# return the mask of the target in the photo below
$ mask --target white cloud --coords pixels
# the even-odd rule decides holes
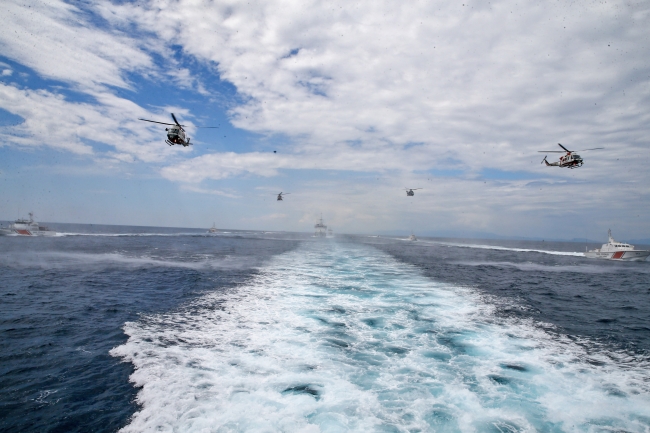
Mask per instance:
[[[0,106],[8,111],[24,118],[25,123],[2,130],[2,145],[8,144],[31,147],[48,146],[59,150],[92,156],[97,152],[93,150],[99,143],[115,148],[94,159],[102,164],[129,163],[138,160],[149,162],[161,162],[188,153],[192,149],[171,149],[164,145],[164,127],[137,121],[139,117],[149,118],[158,117],[127,98],[117,96],[111,87],[132,88],[127,77],[130,72],[156,78],[161,74],[143,45],[152,51],[165,52],[165,46],[142,36],[133,37],[114,29],[99,28],[88,12],[75,5],[56,0],[27,2],[8,1],[3,3],[0,14],[3,24],[0,40],[3,55],[32,69],[44,78],[61,81],[68,84],[75,93],[65,97],[59,88],[50,85],[49,90],[24,88],[14,85],[0,84]],[[173,69],[172,80],[191,86],[192,82],[186,71]],[[176,107],[179,114],[188,111]],[[75,102],[81,95],[85,102]]]
[[[125,78],[125,71],[141,71],[152,68],[151,58],[137,47],[137,41],[121,34],[100,30],[88,22],[82,11],[73,5],[57,0],[28,2],[7,0],[0,11],[0,18],[3,23],[3,30],[0,34],[0,43],[4,55],[33,69],[43,76],[73,84],[85,89],[96,89],[100,86],[108,85],[126,88],[129,84]]]
[[[108,144],[118,152],[108,152],[107,156],[123,162],[133,162],[134,158],[149,162],[155,162],[171,159],[179,151],[163,144],[164,131],[136,120],[140,117],[152,115],[132,102],[107,93],[95,94],[100,104],[93,104],[67,101],[62,95],[42,90],[28,90],[9,85],[0,84],[0,107],[22,117],[25,121],[19,125],[3,128],[0,132],[0,146],[8,144],[31,147],[46,146],[79,154],[94,155],[91,142],[99,142]]]
[[[199,187],[194,185],[182,185],[181,189],[185,191],[195,192],[196,193],[214,195],[232,198],[239,198],[239,196],[234,194],[219,190],[212,189]]]
[[[622,213],[642,215],[626,222],[641,231],[649,199],[650,51],[646,27],[650,14],[650,4],[611,2],[521,4],[514,0],[468,3],[435,1],[398,3],[381,1],[342,2],[157,0],[122,4],[103,2],[87,5],[113,25],[112,29],[96,28],[76,6],[60,2],[32,3],[33,11],[12,1],[0,13],[7,24],[0,37],[3,54],[49,78],[65,81],[90,96],[97,104],[71,102],[55,92],[28,90],[9,85],[1,87],[0,105],[26,119],[25,124],[3,132],[2,140],[26,146],[46,145],[82,154],[91,154],[93,140],[115,147],[106,157],[116,161],[164,162],[162,177],[181,183],[182,189],[207,194],[219,194],[199,183],[233,177],[278,176],[278,183],[288,183],[295,194],[283,204],[291,221],[307,220],[327,208],[335,226],[356,230],[395,228],[419,219],[419,226],[484,229],[509,234],[532,227],[572,234],[568,223],[556,229],[556,222],[580,214],[611,222]],[[267,136],[290,137],[279,154],[222,152],[194,157],[193,150],[162,147],[162,130],[134,119],[153,116],[134,103],[115,95],[108,86],[129,88],[129,73],[166,77],[183,88],[205,90],[191,67],[196,59],[204,70],[215,70],[238,90],[239,98],[227,102],[235,126]],[[573,149],[605,146],[605,151],[584,154],[586,167],[573,171],[542,167],[540,150],[554,150],[558,141]],[[340,170],[360,173],[385,172],[380,180],[351,185],[349,176],[333,182],[311,182],[301,191],[290,170]],[[537,180],[482,180],[479,173],[486,169],[530,172]],[[418,186],[429,176],[435,180],[407,202],[401,187]],[[168,71],[159,71],[148,53],[162,54],[169,63]],[[459,171],[454,178],[423,174],[428,169]],[[179,49],[191,61],[184,65],[165,52]]]
[[[649,17],[647,6],[621,3],[523,5],[513,0],[467,4],[452,2],[399,3],[370,1],[358,2],[232,2],[204,3],[197,7],[193,1],[157,0],[144,6],[124,5],[107,7],[113,20],[132,21],[201,60],[217,64],[222,78],[232,82],[247,100],[231,110],[235,125],[255,132],[288,134],[296,139],[296,151],[311,151],[346,141],[360,141],[369,160],[377,147],[388,144],[397,149],[410,143],[426,143],[427,159],[455,158],[474,170],[489,166],[509,169],[540,148],[561,141],[578,148],[604,144],[620,148],[619,154],[645,142],[650,122],[648,74],[649,44],[638,44],[645,33],[643,19]],[[481,157],[486,148],[497,158]]]
[[[397,170],[406,171],[418,169],[423,170],[435,163],[432,159],[419,155],[417,150],[400,151],[408,157],[401,155],[394,149],[385,146],[370,153],[368,149],[357,149],[342,144],[334,147],[330,146],[320,153],[306,153],[282,155],[278,154],[257,152],[237,153],[232,152],[207,154],[162,168],[162,176],[173,181],[186,182],[200,182],[206,179],[221,179],[248,174],[269,177],[277,175],[279,169],[292,170],[343,170],[348,171],[371,172],[385,170]]]

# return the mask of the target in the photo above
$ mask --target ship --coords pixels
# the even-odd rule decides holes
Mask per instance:
[[[314,226],[315,230],[314,236],[316,237],[323,238],[327,236],[327,226],[325,225],[321,215],[321,217],[318,223]]]
[[[213,221],[213,225],[212,227],[208,229],[207,233],[212,234],[217,233],[217,231],[218,231],[214,222]]]
[[[417,238],[416,237],[412,232],[408,239],[410,241],[417,241]]]
[[[0,227],[0,236],[55,236],[56,232],[50,229],[46,226],[40,224],[34,221],[32,211],[29,214],[29,220],[23,219],[18,219],[13,223],[7,227]]]
[[[617,241],[612,237],[611,228],[608,232],[608,243],[602,245],[600,249],[589,250],[584,253],[585,257],[592,258],[612,260],[631,261],[645,261],[650,254],[650,250],[636,250],[633,245]]]

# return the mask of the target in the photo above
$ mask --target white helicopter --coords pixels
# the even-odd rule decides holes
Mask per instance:
[[[577,168],[582,166],[584,162],[582,158],[574,151],[569,150],[559,143],[557,144],[565,151],[538,151],[541,153],[566,153],[565,155],[560,157],[559,161],[551,163],[547,162],[547,157],[546,155],[542,161],[547,166],[555,166],[564,167],[572,169]],[[603,149],[605,148],[600,148],[584,149],[580,151],[586,151]]]
[[[283,201],[283,195],[288,195],[291,193],[286,193],[280,192],[277,196],[277,201]]]
[[[183,126],[186,126],[180,124],[173,113],[171,113],[171,117],[172,117],[175,123],[174,124],[161,122],[145,119],[138,119],[138,120],[161,124],[166,125],[170,125],[172,128],[164,128],[167,132],[167,136],[166,143],[172,147],[175,143],[186,147],[193,144],[190,141],[190,137],[187,137]],[[219,128],[217,127],[196,127],[199,128]]]
[[[405,188],[407,197],[408,196],[414,196],[414,191],[417,190],[424,189],[422,188]]]

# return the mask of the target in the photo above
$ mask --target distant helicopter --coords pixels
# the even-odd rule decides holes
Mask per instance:
[[[572,169],[580,167],[584,164],[583,160],[575,151],[571,151],[559,143],[557,144],[565,151],[538,151],[541,153],[566,153],[566,155],[560,157],[559,161],[551,163],[547,162],[547,156],[545,156],[542,162],[546,164],[546,166],[553,166],[566,167]],[[605,148],[593,148],[591,149],[584,149],[580,151],[586,151],[603,149]]]
[[[414,191],[417,190],[424,189],[422,188],[416,188],[412,189],[408,188],[405,188],[407,197],[408,196],[414,196]]]
[[[280,192],[277,196],[277,201],[282,201],[283,199],[283,195],[287,195],[291,193],[286,193]]]
[[[138,120],[161,124],[166,125],[170,125],[172,128],[164,128],[167,132],[167,140],[165,140],[168,145],[173,146],[174,144],[178,144],[186,147],[193,144],[190,141],[190,137],[187,137],[183,128],[186,125],[181,125],[177,120],[174,114],[172,112],[171,115],[175,123],[174,124],[161,122],[145,119],[138,118]],[[217,127],[197,127],[200,128],[219,128]]]

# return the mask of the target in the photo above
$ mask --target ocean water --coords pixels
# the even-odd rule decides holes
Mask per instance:
[[[318,240],[305,235],[249,232],[205,236],[198,231],[126,233],[126,228],[107,230],[92,228],[94,232],[47,239],[0,238],[0,431],[244,432],[565,432],[650,432],[650,263],[611,263],[580,258],[575,244],[433,240],[410,242],[393,238],[347,237]]]

